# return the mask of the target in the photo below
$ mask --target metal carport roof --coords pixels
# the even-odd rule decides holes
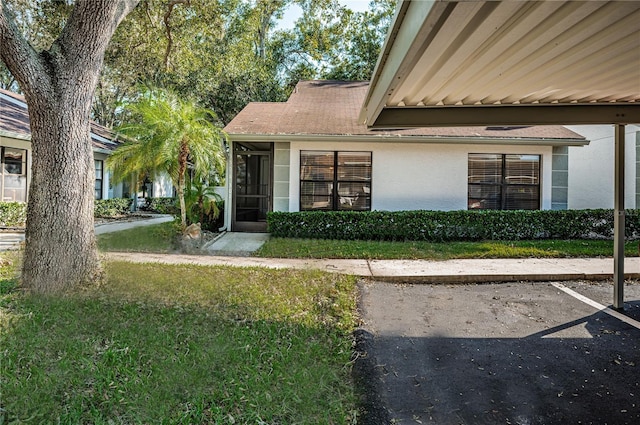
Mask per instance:
[[[404,128],[434,126],[584,124],[616,124],[616,179],[615,196],[616,228],[614,262],[615,279],[614,306],[621,309],[623,304],[624,220],[624,124],[640,123],[640,1],[458,1],[452,0],[418,1],[401,0],[380,56],[359,119],[372,128]]]
[[[481,125],[499,121],[502,125],[640,123],[640,1],[411,1],[401,0],[378,63],[360,118],[370,127],[413,127],[455,125]]]

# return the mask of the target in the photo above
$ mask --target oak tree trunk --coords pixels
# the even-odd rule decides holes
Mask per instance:
[[[77,104],[75,98],[68,98],[61,102],[52,102],[45,108],[37,106],[29,109],[33,142],[32,174],[27,213],[26,243],[22,277],[25,284],[38,293],[65,290],[79,284],[87,283],[96,279],[100,273],[94,228],[94,191],[95,171],[89,131],[88,112],[85,105]]]
[[[95,173],[90,135],[89,114],[106,47],[119,23],[137,4],[139,0],[77,0],[61,34],[48,51],[36,52],[19,32],[5,6],[4,0],[0,0],[0,58],[15,77],[24,92],[29,109],[32,151],[32,172],[27,213],[26,242],[22,275],[23,285],[33,291],[41,293],[65,291],[78,285],[94,281],[100,272],[93,221]]]

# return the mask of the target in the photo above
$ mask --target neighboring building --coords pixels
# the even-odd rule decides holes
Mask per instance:
[[[0,90],[0,161],[2,165],[0,172],[0,193],[2,197],[1,201],[13,201],[26,202],[28,194],[28,190],[31,178],[31,138],[30,125],[26,102],[23,96],[4,90]],[[105,160],[119,144],[113,132],[92,121],[90,135],[93,149],[95,169],[95,199],[104,199],[132,196],[128,183],[113,185],[110,181],[110,175],[105,166]],[[138,192],[138,196],[161,197],[168,197],[173,196],[173,188],[171,182],[168,178],[160,177],[145,185],[145,189]]]
[[[552,126],[526,127],[457,127],[375,131],[358,122],[358,116],[368,89],[369,82],[303,81],[298,84],[286,103],[250,103],[224,128],[232,142],[228,164],[226,224],[231,231],[260,231],[266,228],[266,213],[272,211],[332,210],[418,210],[609,208],[613,207],[613,130],[611,126],[574,127]],[[627,207],[635,208],[636,174],[635,159],[636,144],[640,144],[639,127],[629,126],[627,181],[628,192]],[[610,156],[610,168],[602,169],[602,158]]]
[[[613,125],[583,125],[565,127],[591,140],[587,148],[570,148],[567,157],[561,161],[568,160],[567,185],[568,189],[567,200],[569,209],[614,208],[614,130]],[[625,132],[625,205],[628,209],[640,208],[640,134],[640,125],[626,125]]]

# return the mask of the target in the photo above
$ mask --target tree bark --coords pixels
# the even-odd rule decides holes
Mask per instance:
[[[169,58],[173,44],[173,40],[171,30],[170,20],[173,9],[177,4],[183,4],[190,8],[191,4],[191,0],[171,0],[167,7],[168,7],[163,19],[167,36],[167,44],[164,55],[163,62],[165,70],[169,70]]]
[[[67,290],[79,284],[90,283],[100,276],[100,267],[94,230],[94,168],[91,144],[88,140],[89,128],[88,120],[83,119],[84,108],[69,102],[61,103],[52,103],[50,110],[35,108],[30,109],[32,138],[40,143],[33,143],[32,174],[27,213],[26,243],[22,274],[23,283],[33,291],[41,293]]]
[[[134,7],[139,0],[77,0],[65,27],[59,37],[48,51],[36,52],[18,31],[4,5],[4,1],[0,0],[0,58],[15,77],[24,92],[29,109],[32,150],[32,174],[27,213],[26,242],[22,274],[22,285],[35,292],[43,293],[64,291],[79,285],[94,281],[101,273],[96,244],[93,216],[94,202],[94,169],[89,120],[92,99],[97,83],[105,50],[117,26]]]

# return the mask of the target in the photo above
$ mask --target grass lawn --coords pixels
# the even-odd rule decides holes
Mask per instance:
[[[340,258],[387,259],[426,259],[439,260],[469,258],[524,258],[593,257],[613,255],[613,241],[605,240],[569,240],[502,241],[464,242],[448,242],[440,243],[418,242],[353,241],[282,238],[272,238],[254,255],[263,257],[282,258]],[[626,256],[638,256],[638,241],[626,243]]]
[[[15,266],[0,266],[0,423],[121,424],[186,424],[219,423],[342,424],[355,422],[356,397],[350,375],[352,344],[351,332],[355,324],[355,278],[313,271],[276,270],[194,266],[142,265],[123,262],[105,263],[108,279],[101,287],[84,289],[72,294],[45,298],[26,294],[15,289]]]
[[[440,260],[466,258],[524,258],[593,257],[604,256],[609,257],[613,255],[613,240],[554,240],[455,242],[436,243],[424,242],[348,241],[314,239],[270,238],[254,256],[277,258],[352,258],[375,259],[425,259]],[[164,223],[157,225],[136,228],[97,236],[99,249],[103,251],[150,252],[166,253],[174,250],[174,241],[177,230],[174,223]],[[626,256],[631,257],[639,256],[638,241],[626,242]]]
[[[133,228],[128,230],[102,234],[97,236],[98,246],[99,250],[104,251],[139,252],[143,252],[166,253],[175,250],[174,241],[178,231],[176,223],[172,222],[168,222],[160,224]]]

